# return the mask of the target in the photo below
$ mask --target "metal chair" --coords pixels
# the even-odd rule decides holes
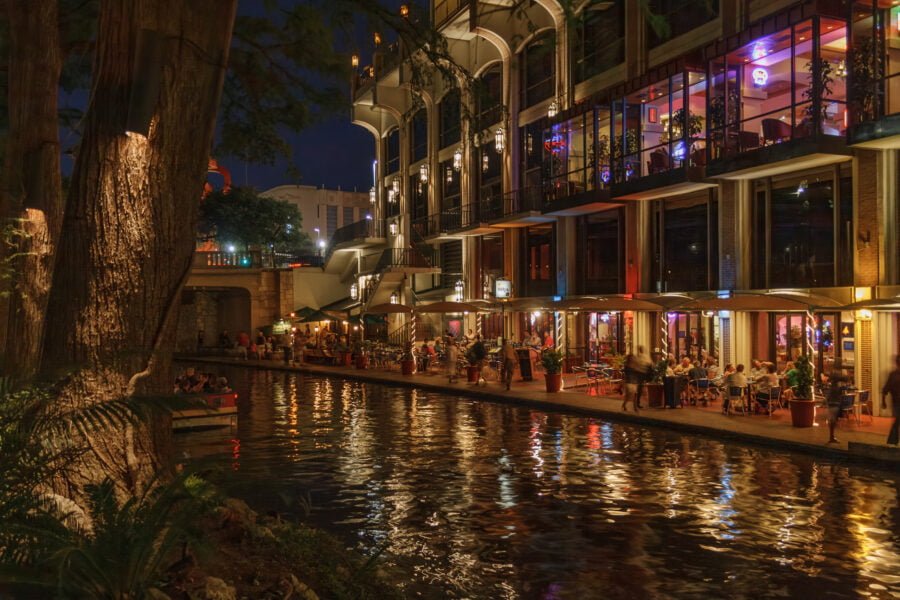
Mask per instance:
[[[866,390],[859,393],[858,401],[860,408],[860,414],[867,410],[870,418],[870,422],[874,422],[874,417],[870,391]]]
[[[746,392],[746,387],[730,386],[727,391],[728,405],[725,410],[726,414],[730,414],[732,410],[736,411],[739,409],[743,415],[746,415],[746,409],[744,397]]]

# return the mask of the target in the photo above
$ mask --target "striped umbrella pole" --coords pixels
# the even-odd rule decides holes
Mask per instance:
[[[668,328],[667,315],[666,311],[661,313],[661,329],[662,351],[664,359],[668,357],[669,351]]]
[[[414,312],[411,316],[410,329],[410,340],[414,345],[416,341],[416,316]]]
[[[475,317],[476,319],[476,335],[481,338],[483,331],[483,315],[480,313],[476,313]]]
[[[562,352],[563,342],[563,320],[560,312],[556,311],[554,312],[555,334],[555,348],[558,352]]]

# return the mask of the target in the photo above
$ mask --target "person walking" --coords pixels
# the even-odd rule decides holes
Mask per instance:
[[[506,387],[506,390],[510,390],[514,372],[517,366],[518,359],[516,351],[511,342],[508,338],[505,338],[503,344],[503,353],[504,379]]]
[[[624,364],[624,376],[625,392],[622,406],[622,410],[627,412],[628,403],[631,402],[635,412],[639,412],[639,407],[636,398],[639,383],[640,383],[641,374],[640,367],[637,356],[633,353],[629,353],[626,358]]]
[[[652,379],[653,371],[653,367],[651,359],[647,354],[643,346],[639,344],[635,358],[635,367],[637,371],[638,379],[638,383],[634,402],[636,411],[642,408],[641,403],[641,396],[646,383]]]
[[[448,376],[448,383],[455,383],[457,379],[459,348],[455,339],[449,338],[446,356],[447,363],[446,365]]]
[[[896,445],[900,442],[900,353],[895,358],[895,368],[890,374],[885,384],[882,389],[882,408],[886,410],[886,397],[889,393],[892,398],[892,413],[894,420],[887,439],[887,444]]]
[[[830,386],[827,398],[829,432],[829,436],[828,444],[840,442],[835,436],[835,429],[841,413],[841,402],[848,378],[843,371],[841,358],[836,358],[833,365],[833,369],[828,376]]]

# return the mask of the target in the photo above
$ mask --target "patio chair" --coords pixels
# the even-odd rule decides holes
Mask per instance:
[[[707,378],[700,378],[698,379],[693,379],[689,381],[689,391],[691,404],[696,405],[698,400],[702,401],[704,406],[708,405],[709,399],[710,380]]]
[[[841,398],[840,411],[840,417],[849,416],[855,412],[855,408],[856,396],[853,394],[842,394]]]
[[[771,388],[766,397],[762,397],[757,393],[754,397],[757,406],[763,410],[768,416],[771,416],[775,409],[782,407],[781,400],[781,388]]]
[[[858,401],[860,408],[860,414],[867,412],[870,418],[870,422],[874,422],[874,417],[870,391],[866,390],[859,393]]]
[[[792,130],[790,124],[784,122],[778,119],[768,118],[762,120],[763,143],[766,145],[774,144],[790,140],[792,135]]]
[[[670,169],[670,158],[665,149],[660,148],[651,152],[649,157],[650,159],[648,163],[648,170],[649,174],[661,173]]]
[[[729,386],[727,392],[727,405],[724,410],[725,414],[730,414],[734,410],[735,412],[740,409],[741,414],[746,415],[746,408],[744,398],[747,388],[735,386]]]

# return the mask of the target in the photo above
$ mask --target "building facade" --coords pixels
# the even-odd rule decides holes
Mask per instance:
[[[328,240],[339,227],[364,219],[370,209],[367,193],[353,191],[335,190],[302,185],[281,185],[262,192],[261,196],[289,202],[296,205],[300,211],[303,219],[303,229],[314,243]]]
[[[900,245],[897,189],[900,167],[900,9],[888,1],[668,0],[587,1],[571,16],[557,0],[537,0],[517,9],[479,0],[433,0],[430,18],[448,41],[450,56],[472,77],[452,80],[436,74],[424,88],[412,81],[409,49],[379,46],[353,82],[353,121],[374,134],[377,160],[368,218],[337,232],[328,247],[331,266],[361,302],[383,302],[388,297],[410,304],[439,299],[493,300],[496,279],[511,280],[515,299],[504,313],[477,322],[485,336],[510,335],[517,339],[534,329],[554,332],[557,345],[579,359],[626,352],[638,344],[672,355],[715,353],[722,364],[764,359],[779,365],[808,353],[822,372],[841,357],[862,389],[879,389],[900,346]],[[545,311],[554,298],[650,299],[663,310]],[[701,311],[683,309],[693,298],[744,298],[738,310]],[[764,294],[798,301],[790,302],[753,303]]]

